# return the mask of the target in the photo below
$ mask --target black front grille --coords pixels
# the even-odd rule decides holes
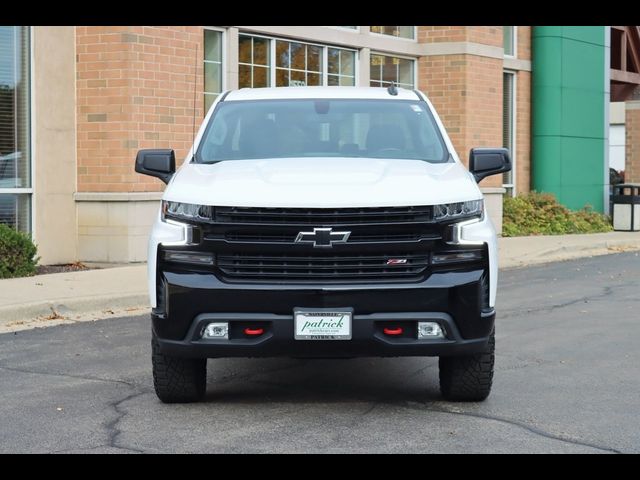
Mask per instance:
[[[414,278],[424,273],[428,267],[430,257],[429,253],[419,254],[396,253],[382,254],[375,254],[365,255],[339,254],[280,255],[264,254],[241,254],[217,255],[217,265],[224,275],[230,278],[252,279],[262,279],[313,280],[317,279],[352,280],[369,279],[384,281],[388,278]]]
[[[362,224],[380,224],[418,222],[431,222],[433,217],[431,206],[417,206],[413,207],[347,208],[334,209],[316,208],[272,208],[250,207],[216,207],[214,215],[215,222],[228,223],[259,224],[312,224],[316,226],[329,225]]]
[[[201,271],[213,271],[227,283],[285,283],[335,284],[389,282],[415,282],[423,280],[432,272],[467,268],[471,262],[477,264],[480,260],[431,263],[432,255],[449,252],[452,248],[447,242],[449,226],[432,220],[432,207],[428,206],[327,209],[224,207],[214,207],[214,221],[201,222],[197,230],[201,232],[202,242],[196,247],[190,245],[189,249],[215,254],[215,263],[210,266],[188,266]],[[313,243],[295,243],[296,236],[302,232],[312,232],[315,227],[330,227],[339,232],[347,231],[351,233],[346,243],[336,243],[329,247],[315,249]]]
[[[388,233],[359,233],[355,232],[349,236],[348,243],[373,243],[396,242],[415,242],[422,239],[427,240],[440,240],[439,234],[421,234],[417,232],[411,233],[398,232]],[[275,233],[235,232],[229,232],[224,235],[225,239],[231,242],[246,242],[259,243],[263,242],[270,243],[293,243],[297,235],[296,232],[288,234]],[[207,236],[207,238],[217,238],[214,236]]]

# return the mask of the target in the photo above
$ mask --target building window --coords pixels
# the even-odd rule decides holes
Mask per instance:
[[[10,225],[18,230],[27,232],[31,231],[31,193],[30,110],[30,62],[29,27],[11,26],[0,26],[0,223]]]
[[[516,45],[515,34],[516,26],[503,26],[503,40],[504,56],[515,56],[515,51]]]
[[[625,172],[625,151],[626,133],[625,124],[615,124],[611,123],[609,131],[609,167],[612,168],[618,172]]]
[[[503,72],[503,79],[503,147],[508,148],[511,154],[512,164],[512,170],[508,172],[503,173],[503,187],[507,189],[507,195],[515,195],[515,171],[516,167],[515,136],[515,118],[516,114],[515,95],[515,72]]]
[[[323,84],[322,77],[323,53],[323,48],[319,46],[295,42],[276,40],[276,49],[275,70],[276,78],[275,87],[288,86],[319,86]]]
[[[355,51],[333,48],[328,48],[328,52],[327,81],[330,86],[336,85],[345,86],[351,86],[355,85]]]
[[[375,54],[371,54],[370,59],[370,85],[380,87],[388,87],[393,81],[397,86],[409,89],[414,89],[415,82],[414,77],[415,61],[411,59]]]
[[[222,31],[204,29],[204,87],[205,115],[217,96],[222,92],[223,86],[223,46]]]
[[[401,38],[411,39],[415,39],[415,26],[370,26],[370,31],[374,33],[393,36]]]
[[[351,50],[301,42],[246,35],[239,35],[239,88],[269,87],[345,85],[352,86],[356,84],[356,52]]]
[[[357,30],[358,28],[358,26],[337,26],[340,28],[348,29],[353,30]]]
[[[270,46],[269,39],[258,37],[239,35],[239,84],[240,88],[249,87],[253,88],[270,86]]]

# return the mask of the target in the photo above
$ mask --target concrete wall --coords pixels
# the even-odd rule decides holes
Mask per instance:
[[[485,210],[487,215],[489,216],[493,223],[496,231],[500,237],[502,233],[503,215],[503,197],[506,190],[501,187],[481,187],[481,190],[484,196]]]
[[[76,187],[75,53],[75,27],[33,27],[33,127],[35,180],[34,199],[35,238],[42,264],[68,263],[77,260],[76,211],[73,195]]]
[[[77,193],[76,198],[78,213],[78,226],[79,258],[86,261],[103,262],[141,262],[146,261],[147,250],[147,243],[151,227],[157,215],[161,193],[149,192],[151,193]]]

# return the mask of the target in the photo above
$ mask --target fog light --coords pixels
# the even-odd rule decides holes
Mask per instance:
[[[228,323],[209,323],[206,327],[202,335],[203,338],[208,339],[228,339]]]
[[[478,251],[450,252],[451,253],[435,254],[433,255],[432,260],[433,264],[458,263],[458,262],[475,261],[482,259],[482,251],[478,250]]]
[[[206,265],[214,265],[214,258],[212,254],[207,253],[193,252],[171,251],[165,251],[164,256],[165,260],[172,262],[195,264]]]
[[[438,323],[434,322],[418,322],[418,339],[422,339],[429,338],[431,339],[436,338],[444,338],[444,331]]]

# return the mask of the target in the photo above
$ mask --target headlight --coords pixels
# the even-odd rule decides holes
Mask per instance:
[[[483,199],[478,200],[474,200],[463,202],[435,205],[434,208],[434,220],[438,221],[445,220],[453,220],[476,217],[482,217],[483,213]]]
[[[213,207],[211,206],[192,204],[162,200],[162,215],[163,219],[166,217],[194,221],[211,221],[213,218]]]

